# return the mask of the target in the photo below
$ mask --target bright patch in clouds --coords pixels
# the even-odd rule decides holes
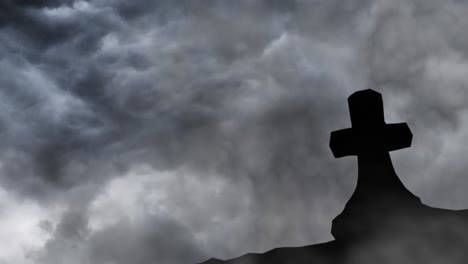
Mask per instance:
[[[28,254],[35,254],[34,252],[40,249],[51,236],[49,230],[45,230],[41,227],[41,223],[46,221],[52,224],[55,222],[61,210],[57,208],[44,208],[32,201],[21,198],[3,189],[0,189],[0,244],[0,263],[14,263],[18,264],[29,263],[35,263],[28,258]]]

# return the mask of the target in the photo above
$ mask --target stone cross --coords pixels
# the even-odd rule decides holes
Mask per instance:
[[[367,193],[372,193],[386,191],[397,192],[406,190],[394,171],[389,152],[395,150],[410,147],[412,140],[412,133],[406,123],[386,124],[384,118],[383,103],[381,94],[375,91],[369,89],[356,92],[349,97],[348,101],[350,114],[351,118],[352,128],[335,131],[331,133],[330,147],[333,153],[336,158],[352,155],[358,156],[358,184],[355,193],[361,190]]]
[[[395,150],[410,147],[412,139],[412,134],[407,123],[385,124],[382,97],[380,93],[372,90],[363,90],[355,93],[349,97],[348,101],[351,118],[352,128],[331,132],[330,147],[335,157],[354,155],[358,156],[358,180],[356,188],[341,214],[333,220],[332,233],[335,238],[344,241],[361,237],[374,232],[380,228],[385,215],[393,213],[402,205],[408,206],[420,203],[420,199],[409,191],[399,179],[393,167],[389,152]]]
[[[367,90],[359,91],[350,96],[348,100],[350,115],[351,116],[352,128],[335,131],[331,134],[330,146],[333,153],[336,158],[352,155],[372,155],[378,153],[391,151],[409,147],[411,146],[412,134],[406,123],[390,124],[386,124],[384,120],[383,104],[381,94],[375,91],[369,89]]]

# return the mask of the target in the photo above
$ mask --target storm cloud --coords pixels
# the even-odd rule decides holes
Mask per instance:
[[[468,134],[468,67],[467,2],[422,0],[271,1],[251,0],[229,1],[151,1],[147,0],[31,1],[4,0],[0,4],[0,178],[1,187],[0,235],[15,237],[10,243],[1,244],[0,263],[142,263],[195,263],[211,257],[228,258],[251,252],[261,252],[275,247],[311,244],[330,240],[330,221],[342,210],[354,187],[357,173],[354,159],[334,160],[328,148],[329,132],[350,126],[346,99],[353,91],[371,88],[383,93],[388,122],[408,122],[414,134],[413,148],[392,153],[396,169],[405,184],[429,205],[455,209],[468,208],[465,145]]]

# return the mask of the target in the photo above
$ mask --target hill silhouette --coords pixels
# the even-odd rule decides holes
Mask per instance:
[[[354,192],[341,214],[333,220],[331,232],[335,240],[325,243],[301,247],[277,248],[262,254],[248,254],[229,260],[211,259],[201,264],[266,264],[339,263],[352,264],[385,263],[466,263],[468,259],[468,210],[450,210],[430,207],[422,203],[420,199],[409,191],[399,179],[393,167],[389,152],[411,146],[412,134],[406,123],[394,124],[386,124],[384,118],[383,103],[381,94],[369,89],[354,93],[348,99],[352,128],[331,132],[330,148],[336,158],[353,155],[358,158],[358,182]]]

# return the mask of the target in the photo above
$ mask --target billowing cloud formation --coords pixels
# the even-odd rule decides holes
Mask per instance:
[[[262,251],[278,246],[311,244],[331,239],[329,232],[331,219],[342,209],[354,186],[356,166],[353,159],[333,160],[328,147],[329,132],[349,126],[346,99],[354,90],[372,88],[383,92],[389,122],[408,121],[415,135],[413,148],[394,153],[396,168],[404,182],[428,204],[450,208],[468,207],[463,141],[468,137],[466,119],[468,66],[465,29],[468,25],[468,5],[463,1],[394,0],[390,1],[270,1],[252,0],[230,1],[116,1],[100,0],[78,1],[7,1],[0,2],[0,148],[0,182],[9,199],[2,214],[8,220],[24,213],[27,222],[5,221],[0,231],[24,224],[29,231],[17,234],[18,241],[4,246],[12,250],[0,252],[0,261],[20,263],[192,263],[209,257],[228,258],[250,251]]]

